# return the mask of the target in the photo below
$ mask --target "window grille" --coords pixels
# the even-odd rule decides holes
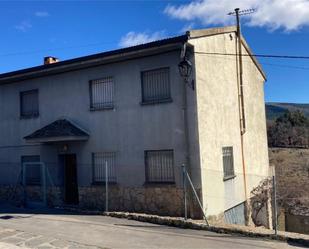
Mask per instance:
[[[39,115],[39,108],[38,95],[38,91],[37,89],[35,90],[25,91],[20,93],[20,116],[23,117],[35,117]]]
[[[40,185],[41,183],[41,165],[37,164],[28,164],[24,167],[26,167],[26,184],[29,185]],[[40,156],[38,155],[32,155],[30,156],[23,156],[21,157],[22,169],[24,168],[22,163],[40,162]],[[22,172],[22,176],[23,178],[23,174]]]
[[[156,183],[156,182],[163,183],[173,183],[174,181],[174,159],[173,150],[159,150],[155,151],[145,151],[145,155],[146,175],[146,181]]]
[[[222,148],[223,156],[223,164],[224,176],[225,180],[227,178],[233,177],[235,176],[234,171],[234,166],[233,151],[233,147],[224,147]]]
[[[113,77],[106,77],[99,79],[90,81],[90,109],[94,110],[105,109],[110,109],[114,107],[114,82]]]
[[[116,182],[116,153],[114,152],[101,152],[99,153],[94,153],[92,154],[93,164],[93,182],[96,183],[102,183],[106,181],[106,170],[105,165],[107,162],[108,172],[108,181],[111,182]]]
[[[142,103],[147,103],[166,102],[171,100],[170,78],[169,73],[169,68],[160,68],[162,69],[158,69],[147,71],[142,72],[141,76],[142,78]]]

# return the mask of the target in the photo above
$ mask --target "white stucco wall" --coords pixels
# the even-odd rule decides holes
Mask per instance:
[[[199,139],[199,143],[202,177],[203,200],[204,206],[207,211],[207,215],[217,215],[230,208],[231,208],[245,200],[242,159],[241,152],[241,141],[240,134],[237,71],[237,61],[235,56],[198,54],[198,52],[215,53],[236,53],[236,49],[235,32],[193,39],[189,41],[194,47],[195,51],[195,60],[197,103],[197,112]],[[268,164],[267,145],[265,113],[263,89],[264,85],[262,76],[250,58],[246,58],[244,62],[244,88],[245,108],[247,123],[247,132],[244,136],[245,160],[247,176],[247,185],[249,194],[252,187],[257,185],[260,180],[268,173]],[[223,170],[222,147],[233,146],[234,156],[234,168],[236,176],[234,179],[223,181]]]

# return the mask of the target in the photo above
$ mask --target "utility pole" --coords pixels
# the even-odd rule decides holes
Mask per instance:
[[[244,103],[243,82],[243,72],[242,49],[242,38],[241,31],[240,16],[243,15],[247,15],[252,13],[256,10],[252,9],[244,10],[239,11],[241,9],[237,8],[232,12],[228,13],[228,15],[235,15],[236,17],[237,30],[236,34],[237,38],[237,44],[238,50],[236,54],[238,60],[238,64],[237,77],[239,81],[238,90],[239,100],[240,130],[241,149],[242,159],[243,172],[244,192],[247,209],[247,213],[246,217],[249,217],[249,212],[248,214],[249,206],[249,202],[247,190],[246,164],[245,164],[244,141],[244,135],[246,131],[246,123]]]
[[[243,135],[246,131],[246,124],[245,111],[244,104],[243,83],[243,67],[242,54],[241,29],[240,16],[245,15],[251,14],[255,11],[254,9],[240,10],[241,9],[237,8],[232,12],[228,13],[228,15],[235,15],[236,17],[237,31],[237,39],[238,53],[236,53],[236,57],[238,54],[239,72],[239,95],[241,110],[241,121],[240,119],[241,127],[241,134]]]
[[[244,105],[243,86],[243,72],[242,53],[241,32],[241,28],[239,14],[239,8],[236,8],[235,10],[237,26],[237,30],[238,46],[238,51],[239,69],[239,74],[240,90],[240,94],[241,112],[241,130],[242,136],[246,131],[246,125],[245,114]]]

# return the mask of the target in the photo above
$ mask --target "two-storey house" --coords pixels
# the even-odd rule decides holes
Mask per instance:
[[[184,209],[183,205],[182,164],[187,169],[207,215],[224,215],[227,221],[243,223],[244,217],[244,203],[250,196],[250,190],[268,175],[268,160],[264,97],[265,74],[243,38],[241,40],[243,57],[243,87],[240,87],[236,27],[226,27],[201,30],[194,30],[180,36],[136,46],[58,62],[55,58],[47,58],[44,65],[6,73],[0,74],[0,190],[2,198],[10,196],[8,186],[23,184],[38,191],[44,183],[47,187],[45,194],[49,205],[78,205],[82,207],[105,209],[105,183],[108,178],[108,189],[109,209],[153,213],[176,216],[183,215]],[[185,64],[187,76],[184,80],[178,69]],[[189,208],[191,217],[198,216],[197,208]],[[244,133],[243,116],[245,116],[246,128]],[[28,193],[28,197],[35,198],[35,194]]]

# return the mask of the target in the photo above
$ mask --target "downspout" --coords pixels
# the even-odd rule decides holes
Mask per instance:
[[[236,65],[237,79],[238,95],[239,111],[240,123],[239,121],[240,127],[240,139],[242,164],[243,172],[243,177],[244,191],[246,207],[246,216],[247,222],[248,224],[249,214],[248,216],[249,207],[247,185],[246,166],[245,162],[244,143],[244,136],[246,132],[246,128],[245,113],[244,104],[243,83],[243,73],[242,52],[241,31],[240,27],[239,18],[238,16],[237,18],[237,27],[236,38],[237,36],[236,43],[237,41],[236,50]],[[238,56],[238,61],[237,59]]]
[[[190,157],[189,138],[188,120],[187,101],[187,87],[185,83],[183,81],[182,83],[182,106],[184,125],[184,137],[186,150],[185,159],[185,164],[187,168],[188,171],[191,171],[190,162]],[[181,53],[181,60],[183,60],[185,58],[186,54],[186,48],[187,44],[185,43],[184,42],[183,47]]]
[[[192,175],[191,172],[191,166],[190,153],[189,134],[188,118],[187,99],[187,88],[186,84],[185,84],[182,79],[182,108],[184,124],[184,134],[185,152],[185,163],[186,169],[190,176]],[[181,52],[180,59],[183,60],[186,56],[187,43],[185,42],[183,45]],[[189,203],[190,203],[189,208],[190,216],[192,216],[193,212],[192,199],[193,201],[192,195],[188,193]]]

